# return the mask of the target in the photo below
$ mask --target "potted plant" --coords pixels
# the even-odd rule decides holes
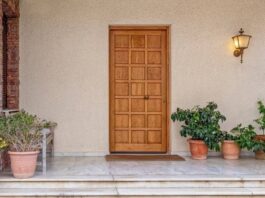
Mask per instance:
[[[222,134],[219,123],[220,121],[222,122],[226,120],[225,116],[220,113],[217,109],[218,108],[217,104],[213,102],[209,102],[205,107],[196,106],[191,109],[187,109],[183,110],[184,109],[177,108],[176,112],[172,113],[171,118],[174,122],[177,121],[184,122],[180,131],[181,136],[186,137],[190,137],[188,140],[190,147],[191,155],[193,159],[207,159],[208,148],[212,150],[219,151],[220,147],[219,143],[221,140]]]
[[[235,159],[239,159],[240,154],[241,150],[240,146],[237,144],[236,140],[238,139],[238,135],[235,134],[234,131],[229,132],[231,133],[225,132],[223,132],[222,139],[222,146],[221,148],[224,160],[225,159],[233,160]]]
[[[264,151],[265,153],[265,143],[263,140],[259,139],[256,138],[257,134],[256,136],[255,128],[251,125],[250,125],[246,127],[242,127],[241,123],[240,125],[233,129],[240,132],[239,138],[236,141],[242,149],[244,148],[250,151],[256,152],[255,153],[255,155],[256,159],[260,159],[264,160],[265,158]]]
[[[258,101],[258,108],[260,115],[260,117],[258,119],[254,120],[259,126],[259,128],[262,132],[262,134],[258,135],[256,135],[255,140],[256,138],[257,142],[256,148],[260,147],[262,148],[262,142],[265,143],[265,106],[262,101]],[[259,159],[265,159],[265,154],[264,149],[258,150],[257,149],[255,150],[256,158]]]
[[[29,114],[23,110],[15,114],[10,115],[5,117],[1,117],[0,122],[0,130],[2,135],[5,139],[9,145],[9,153],[11,161],[11,167],[14,177],[19,178],[28,178],[33,176],[35,172],[37,159],[38,154],[41,147],[42,140],[41,131],[43,129],[46,122],[40,120],[37,116]]]
[[[265,142],[260,140],[254,139],[253,148],[254,153],[255,151],[255,158],[259,160],[265,160]]]
[[[256,134],[255,129],[252,125],[248,125],[247,127],[243,127],[242,124],[239,124],[239,125],[231,130],[238,134],[238,138],[235,140],[238,145],[239,145],[241,149],[247,149],[249,151],[253,150],[253,149],[255,145],[255,138]]]

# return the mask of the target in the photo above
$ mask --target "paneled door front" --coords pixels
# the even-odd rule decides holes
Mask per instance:
[[[134,153],[143,152],[154,152],[163,153],[167,152],[167,145],[168,139],[167,134],[168,115],[167,111],[168,95],[168,28],[163,26],[153,27],[130,27],[110,27],[110,152],[130,152]]]

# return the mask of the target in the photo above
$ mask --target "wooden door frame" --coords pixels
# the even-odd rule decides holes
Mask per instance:
[[[110,83],[111,77],[111,57],[110,59],[111,51],[111,38],[110,33],[111,35],[111,30],[165,30],[167,36],[166,41],[167,47],[166,60],[167,72],[166,77],[167,75],[167,82],[166,80],[167,86],[167,110],[166,117],[167,128],[166,132],[167,138],[167,150],[164,154],[170,154],[171,152],[171,144],[170,139],[171,135],[170,133],[171,129],[170,124],[170,119],[171,99],[171,64],[170,60],[171,54],[171,44],[170,46],[171,40],[171,25],[109,25],[108,36],[108,40],[109,48],[108,46],[109,52],[109,57],[108,55],[109,61],[109,68],[108,66],[109,72],[109,81],[108,79],[109,85],[109,131],[108,135],[109,143],[109,153],[111,153],[111,140],[110,136],[111,130],[111,110],[110,112],[111,106],[111,81]]]

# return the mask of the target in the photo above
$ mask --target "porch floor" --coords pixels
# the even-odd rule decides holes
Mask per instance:
[[[11,196],[8,193],[12,191],[13,195],[22,196],[24,191],[28,196],[36,196],[40,192],[45,196],[52,195],[61,194],[69,196],[76,193],[80,196],[94,195],[107,196],[149,196],[153,195],[188,196],[196,195],[205,196],[230,195],[239,196],[243,195],[248,196],[254,195],[259,196],[265,195],[265,161],[255,159],[248,157],[237,160],[224,160],[219,157],[211,157],[207,160],[192,160],[187,157],[185,161],[106,161],[104,157],[55,157],[48,159],[48,164],[47,174],[43,176],[40,171],[32,178],[25,180],[20,180],[13,178],[10,172],[6,172],[0,176],[0,196]],[[72,189],[78,189],[78,193],[76,192]]]
[[[48,158],[47,165],[47,173],[45,177],[40,170],[32,179],[45,178],[53,178],[57,179],[64,178],[89,178],[93,177],[97,178],[99,176],[107,178],[118,177],[134,177],[141,178],[162,177],[166,176],[175,177],[214,177],[212,178],[221,177],[243,178],[250,177],[265,177],[265,161],[261,160],[256,160],[251,157],[245,157],[238,160],[225,160],[219,157],[210,157],[206,160],[193,160],[186,156],[185,161],[106,161],[104,157],[55,157],[51,158]],[[6,172],[4,175],[0,175],[0,179],[7,178],[13,178],[10,172]]]
[[[84,179],[101,178],[111,179],[116,177],[123,178],[136,178],[140,179],[149,178],[167,177],[186,178],[193,177],[200,178],[206,177],[219,178],[234,178],[265,177],[265,161],[261,160],[256,160],[251,157],[245,157],[238,160],[225,160],[219,157],[210,157],[206,160],[193,160],[186,156],[185,161],[106,161],[104,157],[55,157],[51,158],[48,158],[47,165],[47,174],[43,176],[41,171],[37,171],[36,175],[32,179],[61,179],[65,178],[70,179],[78,179],[76,178]],[[8,171],[1,175],[0,176],[0,180],[5,179],[13,179],[11,172]]]

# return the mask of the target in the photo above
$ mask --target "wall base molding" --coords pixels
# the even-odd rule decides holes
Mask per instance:
[[[55,151],[54,156],[66,156],[83,157],[101,157],[109,154],[109,152],[56,152]],[[175,155],[179,155],[185,157],[189,157],[191,156],[189,151],[173,151],[169,154]],[[242,151],[241,154],[241,156],[246,157],[254,157],[254,153],[249,151]],[[212,151],[208,153],[209,158],[210,157],[221,157],[221,153],[219,152],[212,152]]]
[[[54,152],[54,156],[60,157],[61,156],[66,156],[81,157],[101,157],[106,155],[110,153],[102,152]]]

